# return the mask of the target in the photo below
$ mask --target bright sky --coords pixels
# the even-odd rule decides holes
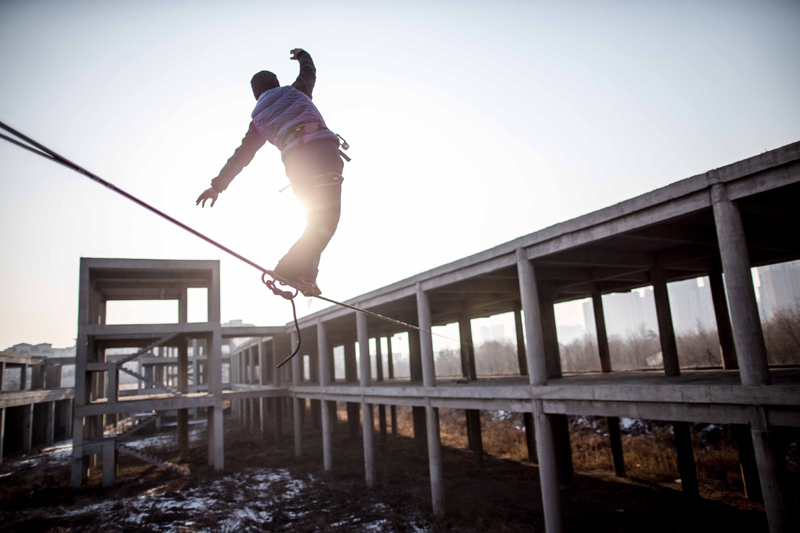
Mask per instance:
[[[302,231],[303,215],[291,192],[276,192],[287,183],[277,150],[267,145],[209,211],[193,204],[244,136],[254,102],[248,80],[257,70],[272,69],[286,85],[297,76],[297,63],[288,59],[291,47],[307,48],[319,68],[315,99],[329,126],[349,140],[353,162],[346,166],[342,218],[338,232],[323,257],[319,282],[327,297],[345,299],[681,179],[800,140],[800,3],[795,1],[609,2],[486,1],[322,2],[77,1],[7,0],[0,4],[0,120],[270,269]],[[257,272],[77,174],[0,141],[0,269],[0,349],[19,342],[71,345],[76,334],[79,257],[101,257],[222,259],[222,320],[238,318],[263,326],[289,322],[291,309],[262,288]],[[303,314],[320,308],[314,299],[299,301]]]

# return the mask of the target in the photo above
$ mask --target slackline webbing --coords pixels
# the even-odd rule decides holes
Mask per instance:
[[[0,127],[28,144],[0,133],[0,138],[39,156],[64,166],[94,181],[181,228],[245,263],[262,272],[262,277],[270,274],[268,270],[209,237],[140,199],[71,161],[0,121]],[[367,315],[382,321],[409,328],[455,342],[466,343],[438,334],[415,325],[411,324],[345,303],[330,299],[321,295],[315,295],[317,299]],[[292,303],[295,324],[298,335],[298,345],[294,352],[277,366],[281,367],[291,359],[298,352],[300,345],[300,330],[296,315],[296,309],[292,298],[284,297]]]

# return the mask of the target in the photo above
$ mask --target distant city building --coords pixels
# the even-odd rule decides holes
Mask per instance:
[[[760,283],[759,292],[759,302],[762,319],[768,319],[777,312],[800,309],[800,261],[792,261],[757,268]]]
[[[13,352],[23,354],[27,354],[40,357],[59,358],[66,358],[75,357],[75,346],[64,348],[53,348],[51,343],[30,344],[28,343],[20,343],[7,348],[2,351],[9,352]]]
[[[603,307],[607,332],[609,336],[615,335],[624,337],[637,330],[643,325],[646,330],[658,331],[654,299],[652,288],[648,287],[641,291],[634,291],[623,293],[614,293],[603,295]],[[592,335],[596,335],[593,307],[590,299],[583,304],[584,319],[588,332]],[[637,317],[639,321],[633,322],[627,317]]]
[[[503,342],[505,339],[505,332],[503,324],[494,324],[490,326],[482,326],[480,331],[481,341],[484,342],[493,342],[491,341]]]
[[[704,329],[716,329],[716,322],[708,278],[700,278],[703,282],[703,286],[699,286],[697,278],[668,284],[669,297],[671,313],[676,334],[685,333],[695,331],[699,328]]]

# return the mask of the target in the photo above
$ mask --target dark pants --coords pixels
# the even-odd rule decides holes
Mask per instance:
[[[276,266],[275,271],[292,279],[316,280],[321,254],[331,239],[337,227],[340,216],[341,196],[341,175],[343,168],[343,162],[340,156],[337,143],[328,141],[317,141],[299,147],[291,151],[283,160],[294,192],[305,208],[307,225],[303,234]]]

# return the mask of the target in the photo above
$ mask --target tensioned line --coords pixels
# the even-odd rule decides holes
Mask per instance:
[[[265,274],[269,274],[268,270],[200,232],[100,177],[14,129],[0,121],[0,127],[10,133],[29,144],[29,146],[17,140],[0,133],[1,138],[15,145],[51,161],[62,165],[98,183],[205,241]],[[469,344],[464,342],[441,335],[412,324],[388,317],[372,311],[317,295],[313,297],[333,304],[359,312],[380,320],[416,330],[448,340],[462,344]],[[282,366],[294,356],[296,351],[277,366]],[[298,331],[299,340],[299,327],[295,314],[295,325]]]

